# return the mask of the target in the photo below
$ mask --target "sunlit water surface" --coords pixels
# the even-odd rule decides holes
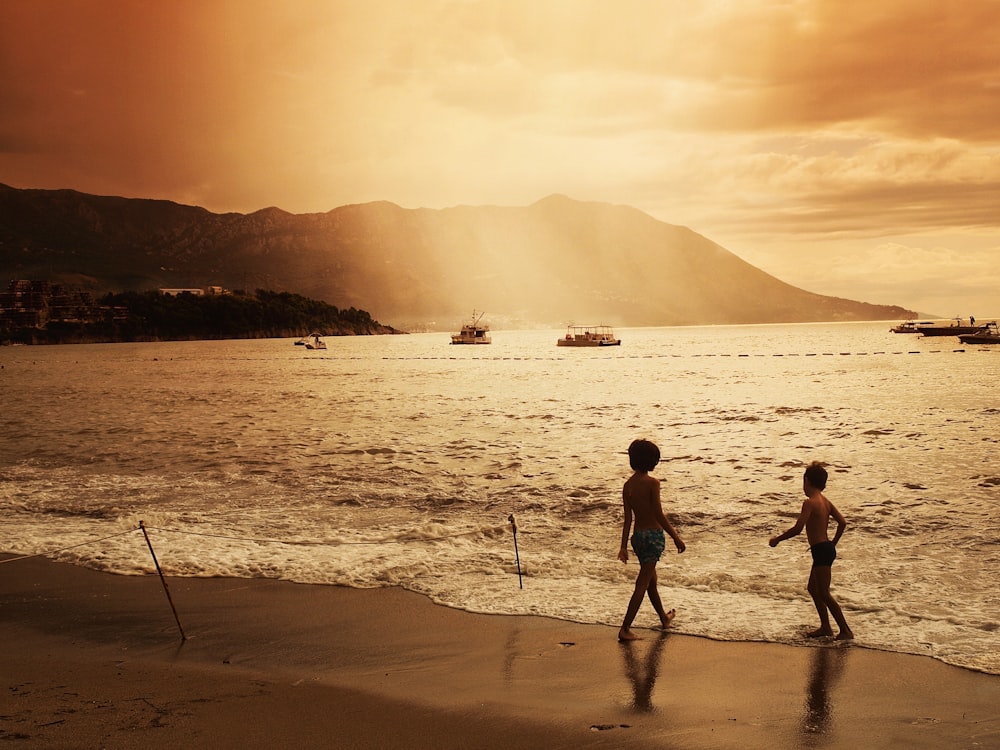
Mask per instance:
[[[834,590],[862,646],[928,655],[955,664],[1000,674],[1000,598],[994,577],[1000,566],[1000,468],[997,464],[1000,351],[888,332],[888,323],[619,330],[621,348],[557,349],[558,331],[494,331],[491,346],[451,346],[448,334],[330,338],[327,351],[309,351],[286,340],[0,348],[2,414],[0,441],[0,551],[33,554],[122,574],[149,573],[154,566],[137,524],[143,520],[167,575],[261,577],[360,587],[400,585],[448,605],[479,612],[536,614],[618,626],[638,567],[616,561],[621,521],[620,486],[630,473],[625,448],[637,436],[654,440],[662,449],[663,504],[689,546],[685,555],[667,554],[659,566],[662,598],[678,610],[677,631],[722,639],[794,642],[817,623],[804,587],[810,565],[804,536],[769,549],[767,538],[791,525],[800,506],[802,467],[814,458],[830,465],[828,495],[850,520],[834,570]],[[636,625],[653,626],[657,618],[646,604]],[[506,522],[515,516],[518,544]]]

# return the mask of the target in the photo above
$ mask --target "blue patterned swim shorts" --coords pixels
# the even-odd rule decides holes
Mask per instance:
[[[641,564],[658,562],[665,548],[665,535],[663,529],[657,528],[655,529],[636,529],[631,538],[632,548]]]

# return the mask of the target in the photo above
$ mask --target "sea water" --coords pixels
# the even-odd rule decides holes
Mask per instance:
[[[621,486],[630,473],[625,449],[634,438],[645,437],[660,445],[663,505],[688,545],[682,556],[669,547],[658,568],[662,598],[678,611],[676,631],[719,639],[796,642],[818,622],[805,588],[810,562],[804,534],[770,549],[767,539],[792,525],[801,506],[803,466],[819,459],[831,472],[827,494],[850,521],[833,570],[833,589],[861,646],[926,655],[964,667],[1000,674],[1000,532],[998,442],[1000,348],[962,346],[958,340],[891,334],[887,323],[619,329],[622,346],[593,349],[556,348],[561,331],[493,331],[490,346],[453,346],[447,333],[327,339],[326,351],[309,351],[289,339],[0,348],[0,551],[58,560],[118,574],[149,574],[155,568],[138,524],[144,524],[166,575],[264,578],[355,587],[402,586],[443,604],[476,612],[543,615],[618,628],[638,567],[616,561],[622,522]],[[654,626],[657,617],[645,603],[635,625]],[[17,561],[0,564],[0,575],[15,575]]]

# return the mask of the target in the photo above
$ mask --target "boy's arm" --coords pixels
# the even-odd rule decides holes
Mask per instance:
[[[831,514],[837,523],[837,528],[832,541],[833,545],[836,546],[847,526],[847,522],[845,518],[837,508],[833,504],[828,501]]]
[[[686,550],[686,544],[672,525],[667,518],[663,515],[661,509],[661,525],[674,542],[675,546],[680,554]]]
[[[672,539],[679,553],[683,553],[686,549],[686,545],[674,527],[666,517],[663,511],[660,499],[660,487],[659,482],[656,483],[654,496],[655,504],[654,506],[656,518],[660,525]]]
[[[623,493],[624,516],[621,540],[621,545],[618,554],[618,559],[626,563],[628,559],[628,542],[629,532],[631,527],[633,514],[632,509],[627,499],[624,499],[624,490]]]
[[[770,547],[775,547],[780,542],[795,536],[799,534],[805,526],[811,513],[811,505],[807,499],[803,504],[800,514],[794,525],[782,534],[772,537],[769,541]]]

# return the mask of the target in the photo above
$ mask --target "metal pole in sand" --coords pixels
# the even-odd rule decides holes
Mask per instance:
[[[519,581],[519,588],[523,589],[523,584],[519,559],[517,540],[517,529],[513,514],[509,514],[509,520],[513,534],[515,552]]]
[[[143,521],[139,520],[139,526],[143,533],[156,568],[168,600],[181,635],[182,641],[186,641],[186,635],[181,624],[175,607],[170,594],[168,586],[159,564]]]

